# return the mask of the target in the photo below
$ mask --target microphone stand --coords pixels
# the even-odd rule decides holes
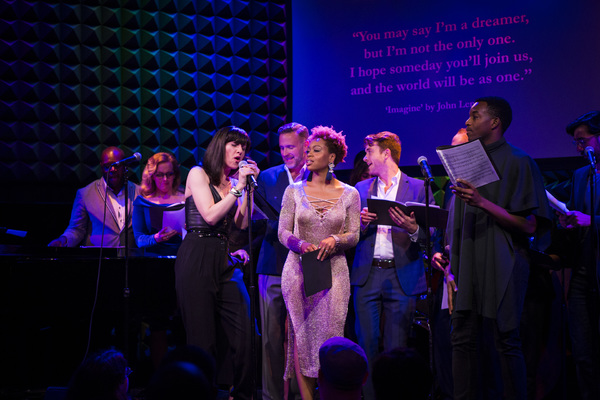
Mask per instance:
[[[591,246],[590,251],[591,255],[590,272],[590,277],[593,277],[597,288],[600,284],[598,277],[598,234],[595,219],[595,178],[596,174],[595,161],[595,155],[593,155],[594,159],[594,163],[590,164],[589,174],[590,194],[590,224]]]
[[[433,345],[432,332],[430,320],[430,317],[434,315],[433,311],[434,305],[432,294],[432,269],[431,256],[432,258],[431,249],[431,240],[429,219],[430,205],[430,179],[426,176],[424,181],[425,193],[425,223],[426,243],[425,241],[426,248],[425,252],[426,258],[426,270],[427,302],[429,314],[427,320],[428,333],[429,357],[430,368],[434,370],[433,357]],[[433,385],[430,394],[433,395]]]
[[[130,296],[129,279],[128,275],[129,271],[129,223],[130,219],[129,210],[129,182],[128,180],[129,170],[126,163],[125,165],[124,175],[125,179],[124,185],[125,193],[125,216],[124,220],[125,242],[125,266],[124,270],[125,274],[125,278],[123,292],[123,298],[124,302],[123,307],[124,313],[123,332],[124,338],[123,353],[126,359],[129,359],[129,332]]]
[[[251,183],[247,183],[246,190],[247,195],[248,227],[248,244],[249,266],[248,270],[250,274],[249,279],[249,287],[251,330],[251,358],[253,366],[251,379],[253,390],[253,399],[258,399],[257,374],[261,367],[259,363],[256,347],[256,317],[257,313],[256,306],[256,286],[252,246],[253,241],[252,228],[253,200],[252,186]]]

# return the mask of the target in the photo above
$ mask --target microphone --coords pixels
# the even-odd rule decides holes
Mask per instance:
[[[110,166],[128,165],[138,162],[142,159],[142,156],[138,151],[131,156],[123,159],[112,164]]]
[[[595,169],[596,167],[596,162],[594,148],[590,146],[587,146],[584,151],[585,156],[588,160],[589,163],[591,167]]]
[[[430,168],[427,162],[427,158],[424,156],[422,156],[417,159],[418,163],[421,167],[421,171],[426,180],[431,181],[434,179]]]
[[[247,181],[248,185],[249,185],[256,188],[258,185],[254,175],[247,175]],[[250,164],[245,160],[241,160],[243,161],[240,161],[239,166],[241,168]]]

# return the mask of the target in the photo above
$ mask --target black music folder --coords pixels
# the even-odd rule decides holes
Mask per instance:
[[[331,259],[328,256],[325,260],[321,261],[317,259],[320,250],[316,250],[311,252],[305,253],[300,256],[300,261],[303,273],[305,295],[308,297],[322,291],[332,287]]]
[[[391,200],[372,198],[368,198],[367,203],[369,212],[377,213],[377,219],[371,223],[378,225],[382,225],[397,226],[389,214],[390,207],[399,207],[406,215],[410,215],[414,211],[416,220],[419,225],[424,225],[427,208],[424,203],[412,202],[406,202],[404,203]],[[429,204],[429,227],[445,228],[448,217],[448,211],[440,208],[439,206]]]

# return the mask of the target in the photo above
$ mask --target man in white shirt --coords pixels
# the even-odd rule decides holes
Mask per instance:
[[[125,166],[120,164],[116,166],[113,164],[125,158],[122,150],[116,147],[108,147],[101,154],[101,165],[103,172],[103,177],[78,190],[73,207],[69,226],[61,236],[49,243],[49,247],[75,247],[79,245],[88,246],[120,247],[125,245],[125,235],[129,235],[129,244],[130,248],[136,247],[131,224],[132,203],[139,191],[139,186],[126,180],[125,173]],[[128,202],[127,211],[129,215],[127,229],[125,229],[125,190],[128,190]]]
[[[359,343],[366,353],[370,366],[379,353],[380,343],[383,339],[383,350],[388,351],[398,347],[406,347],[416,305],[416,295],[426,292],[426,283],[421,249],[418,242],[426,239],[425,228],[420,228],[413,215],[406,215],[398,208],[392,209],[391,216],[398,226],[376,225],[376,214],[369,212],[367,208],[367,198],[375,197],[403,202],[409,201],[425,203],[425,191],[424,182],[407,176],[401,172],[398,166],[401,152],[401,144],[397,135],[385,131],[365,137],[365,161],[373,178],[360,182],[356,186],[361,198],[361,239],[358,244],[351,272],[351,280],[356,318],[355,328]],[[375,398],[370,377],[363,388],[364,399],[371,400]],[[379,327],[385,313],[383,332]],[[433,205],[433,196],[430,191],[430,201]]]

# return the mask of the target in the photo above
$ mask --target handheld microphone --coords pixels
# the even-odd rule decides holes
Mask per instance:
[[[418,163],[421,167],[421,171],[423,175],[426,180],[431,181],[434,179],[430,168],[427,162],[427,158],[424,156],[422,156],[417,159]]]
[[[138,162],[142,159],[142,156],[138,151],[131,156],[123,159],[112,164],[111,166],[128,165]]]
[[[585,156],[588,160],[589,163],[591,167],[595,169],[596,167],[596,162],[594,148],[590,146],[587,146],[584,151]]]
[[[258,185],[254,175],[247,175],[247,182],[250,186],[255,187],[259,186]],[[243,161],[240,161],[239,166],[241,168],[250,164],[245,160],[241,160]]]

